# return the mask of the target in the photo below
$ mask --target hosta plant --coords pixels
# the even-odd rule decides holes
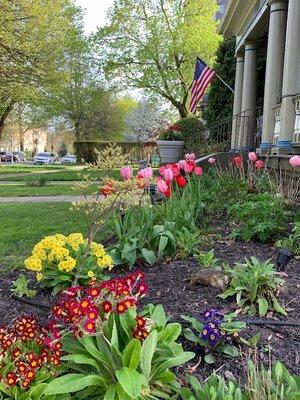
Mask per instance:
[[[176,323],[168,324],[161,305],[153,310],[148,309],[141,315],[137,314],[136,304],[140,298],[144,296],[147,290],[147,285],[143,282],[143,273],[136,273],[120,279],[115,279],[84,289],[79,287],[70,289],[62,295],[59,303],[54,308],[53,334],[54,338],[63,336],[64,350],[69,353],[62,359],[68,363],[71,373],[56,379],[50,383],[46,390],[46,394],[51,395],[69,393],[76,393],[76,399],[103,400],[127,400],[166,399],[170,397],[176,382],[176,378],[171,368],[184,363],[193,358],[194,353],[184,352],[181,345],[176,341],[181,332],[181,325]]]
[[[252,315],[258,314],[262,317],[266,315],[269,310],[273,310],[285,316],[286,312],[277,299],[279,293],[284,280],[276,276],[276,271],[273,264],[268,260],[261,263],[256,257],[252,257],[249,259],[245,259],[245,263],[236,263],[235,268],[227,268],[227,272],[231,278],[230,287],[218,297],[225,299],[232,296],[236,297],[237,306],[242,308],[244,313],[248,313]]]
[[[1,374],[0,381],[0,399],[33,400],[45,399],[50,400],[54,399],[44,397],[43,393],[49,382],[60,373],[61,366],[62,344],[58,341],[52,344],[48,335],[46,327],[42,326],[32,317],[25,316],[17,319],[10,325],[5,327],[0,327],[0,352],[1,350],[0,365]],[[61,396],[56,400],[67,399],[70,396]]]
[[[25,268],[36,273],[36,278],[42,287],[48,287],[52,288],[53,294],[56,294],[61,290],[69,287],[74,281],[86,286],[91,279],[103,280],[103,269],[106,268],[112,269],[113,265],[112,258],[106,253],[104,247],[100,244],[93,242],[89,243],[87,239],[85,239],[81,233],[74,233],[67,236],[60,234],[51,236],[47,236],[34,246],[31,256],[25,260]]]
[[[195,343],[203,349],[204,357],[204,361],[208,363],[214,363],[216,356],[222,354],[228,357],[235,357],[239,355],[239,351],[237,347],[240,342],[240,332],[246,327],[246,323],[241,321],[237,321],[235,314],[228,314],[226,315],[215,309],[211,309],[206,311],[203,317],[203,321],[199,321],[195,318],[186,316],[182,316],[182,319],[190,323],[192,328],[185,328],[183,331],[185,338]]]

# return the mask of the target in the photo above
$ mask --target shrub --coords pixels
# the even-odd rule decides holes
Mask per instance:
[[[286,312],[276,298],[283,283],[282,279],[276,276],[276,271],[273,264],[269,260],[261,262],[253,256],[251,259],[245,259],[245,264],[237,263],[234,268],[227,268],[227,272],[231,277],[230,287],[223,294],[219,295],[220,298],[225,299],[232,296],[236,296],[236,300],[237,306],[242,307],[244,312],[253,315],[258,313],[261,317],[266,315],[269,310],[273,310],[281,314],[286,315]]]
[[[48,384],[51,380],[61,372],[60,360],[62,353],[61,349],[62,344],[58,341],[51,346],[47,328],[41,325],[33,318],[24,316],[17,319],[9,326],[0,328],[1,371],[0,386],[0,396],[3,395],[5,399],[31,400],[32,399],[39,400]],[[68,400],[68,396],[63,400]]]
[[[47,182],[46,178],[44,177],[40,177],[35,179],[26,180],[26,185],[30,187],[42,187],[46,186]]]
[[[36,273],[36,278],[40,283],[41,287],[51,287],[53,294],[57,294],[61,290],[68,287],[74,282],[85,285],[92,279],[103,280],[103,268],[113,268],[112,259],[105,251],[103,246],[94,242],[90,243],[84,238],[81,233],[74,233],[67,236],[59,234],[52,236],[48,236],[41,240],[33,249],[31,256],[25,260],[25,268]]]
[[[211,309],[206,311],[203,318],[204,322],[203,323],[192,317],[182,316],[182,319],[190,323],[193,329],[188,328],[184,329],[184,336],[189,340],[204,348],[204,361],[208,363],[214,363],[216,354],[222,354],[228,357],[235,357],[239,355],[239,352],[236,346],[239,342],[239,334],[246,327],[246,323],[241,321],[235,321],[236,315],[234,314],[228,314],[226,315],[217,310]]]
[[[199,156],[204,154],[203,149],[205,142],[205,128],[203,124],[199,118],[193,117],[187,117],[177,121],[177,125],[181,128],[182,139],[185,144],[185,152],[195,152]]]
[[[51,395],[77,392],[76,398],[83,399],[102,399],[118,398],[124,400],[136,399],[141,400],[147,398],[164,399],[169,398],[176,380],[175,375],[169,369],[189,361],[195,354],[183,351],[182,347],[176,341],[182,331],[179,323],[167,323],[167,319],[162,307],[158,306],[153,308],[149,307],[141,316],[137,314],[136,305],[139,299],[147,293],[147,287],[143,280],[143,274],[138,272],[123,278],[111,280],[84,290],[80,288],[70,288],[62,297],[60,303],[53,308],[55,319],[53,335],[57,336],[57,329],[63,329],[59,332],[63,337],[64,348],[69,354],[63,358],[74,372],[55,379],[47,388],[45,393]],[[67,332],[75,333],[75,337]]]
[[[286,206],[284,202],[283,198],[275,196],[269,193],[265,193],[261,194],[257,194],[249,195],[246,201],[243,201],[234,205],[229,208],[229,212],[232,220],[237,226],[232,233],[233,237],[245,241],[249,241],[255,239],[265,242],[285,229],[287,224],[288,219],[290,212],[286,210]]]

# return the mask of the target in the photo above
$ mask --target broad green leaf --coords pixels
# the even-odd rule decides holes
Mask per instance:
[[[283,315],[287,316],[287,312],[284,309],[279,303],[275,296],[272,297],[272,298],[274,310],[278,313],[282,314]]]
[[[200,333],[202,332],[203,328],[203,323],[202,323],[195,318],[193,317],[182,315],[181,314],[181,318],[186,321],[190,323],[194,329]]]
[[[207,354],[204,358],[205,362],[209,364],[213,364],[215,362],[215,358],[213,354],[211,353]]]
[[[107,391],[103,399],[104,400],[116,400],[117,389],[117,385],[115,384],[113,384]]]
[[[268,311],[269,305],[267,299],[263,298],[264,297],[259,297],[257,301],[258,301],[258,304],[259,316],[262,317],[266,315]]]
[[[148,250],[144,248],[141,251],[143,258],[148,264],[153,265],[156,263],[157,259],[155,254],[152,250]]]
[[[69,361],[73,362],[77,364],[84,364],[94,366],[97,370],[99,367],[97,363],[94,358],[89,357],[84,354],[70,354],[72,355],[68,355],[61,357],[62,361]]]
[[[128,344],[124,350],[123,355],[123,366],[135,370],[138,366],[140,361],[141,349],[141,342],[137,339],[132,339]]]
[[[96,386],[101,385],[101,381],[97,375],[88,375],[72,373],[72,374],[65,375],[57,378],[48,384],[47,388],[45,390],[44,394],[50,395],[53,394],[58,394],[73,393],[81,390],[89,386]]]
[[[151,319],[156,323],[158,327],[164,327],[166,324],[167,320],[165,312],[163,307],[161,306],[163,305],[160,305],[156,306],[152,314],[151,315]]]
[[[157,344],[157,331],[152,331],[143,343],[141,351],[140,364],[142,372],[148,381],[151,373],[151,368],[153,356],[155,352]]]
[[[119,382],[126,394],[133,398],[134,398],[138,397],[141,393],[143,383],[145,383],[145,378],[139,373],[135,370],[125,367],[123,367],[123,368],[117,371],[116,372],[116,376]]]
[[[167,325],[166,326],[158,335],[158,342],[174,342],[178,338],[181,333],[181,331],[182,329],[180,324],[178,323],[171,323]]]
[[[182,354],[178,355],[167,360],[162,363],[156,368],[155,372],[151,378],[155,378],[166,370],[185,363],[189,361],[193,358],[194,358],[195,354],[191,352],[182,352]]]

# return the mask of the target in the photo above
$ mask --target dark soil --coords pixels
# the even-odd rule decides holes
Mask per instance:
[[[209,308],[217,308],[225,312],[235,310],[235,301],[224,301],[216,297],[219,293],[219,289],[198,285],[190,286],[189,281],[190,274],[199,268],[197,261],[192,258],[182,261],[174,261],[157,265],[151,268],[144,269],[146,273],[150,291],[143,303],[163,304],[167,313],[174,319],[179,321],[182,314],[201,318],[205,310]],[[259,341],[258,358],[267,365],[270,355],[274,359],[282,361],[292,373],[300,375],[300,327],[272,326],[258,326],[252,325],[247,327],[244,336],[248,338],[259,332],[261,336]],[[232,265],[236,262],[243,261],[245,257],[254,256],[261,260],[271,259],[275,263],[277,252],[273,245],[255,242],[243,243],[226,239],[228,227],[220,219],[217,224],[221,239],[215,239],[213,245],[216,257]],[[47,310],[21,303],[10,296],[11,281],[16,278],[19,272],[11,272],[10,274],[0,277],[0,324],[6,324],[19,315],[24,314],[36,315],[42,320],[46,322],[48,315]],[[284,317],[271,313],[267,315],[270,320],[300,320],[300,303],[299,296],[300,284],[299,280],[300,268],[300,262],[294,259],[286,270],[285,284],[280,297],[280,301],[288,312],[288,317]],[[243,349],[244,359],[228,359],[220,356],[213,366],[201,363],[194,373],[203,378],[209,376],[214,370],[219,369],[219,373],[228,376],[242,377],[244,366],[249,356],[253,355],[254,351],[245,347]],[[50,306],[51,300],[51,295],[41,291],[34,300]],[[192,346],[183,340],[184,346],[187,350],[192,350]],[[121,275],[127,271],[115,270],[114,275]],[[190,363],[190,367],[196,364],[198,359]]]

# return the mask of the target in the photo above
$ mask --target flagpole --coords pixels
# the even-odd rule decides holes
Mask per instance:
[[[216,76],[229,90],[231,90],[232,93],[234,93],[234,90],[220,77],[217,73]]]

